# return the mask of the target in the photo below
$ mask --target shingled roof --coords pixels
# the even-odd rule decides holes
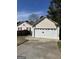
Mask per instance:
[[[33,24],[33,27],[46,18],[48,17],[41,17],[40,19]],[[58,25],[58,23],[49,18],[48,18],[49,20],[55,23],[55,25]]]
[[[17,22],[17,26],[21,25],[22,23],[26,22],[34,27],[36,25],[47,17],[43,16],[41,17],[40,18],[40,19],[35,22],[29,21],[25,21]],[[54,25],[58,25],[58,23],[49,18],[48,19],[53,22],[56,24]]]
[[[21,25],[21,24],[25,22],[21,21],[19,22],[17,22],[17,26]]]
[[[17,22],[17,26],[18,26],[24,23],[25,22],[26,22],[31,25],[32,25],[32,23],[28,21],[19,21],[21,22]]]

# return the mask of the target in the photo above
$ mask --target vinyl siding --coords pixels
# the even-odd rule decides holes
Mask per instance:
[[[56,28],[56,27],[55,23],[46,18],[45,19],[41,21],[41,22],[36,25],[36,28]]]

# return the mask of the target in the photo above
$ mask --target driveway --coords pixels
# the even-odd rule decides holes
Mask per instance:
[[[33,41],[29,41],[27,42],[26,42],[18,46],[17,47],[17,54],[18,58],[16,59],[61,59],[61,55],[60,51],[57,46],[57,42],[55,41],[50,41],[52,42],[48,41],[50,42],[45,42]]]

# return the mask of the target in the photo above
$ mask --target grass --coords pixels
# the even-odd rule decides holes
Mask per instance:
[[[27,41],[29,41],[24,38],[27,36],[18,36],[17,39],[17,46],[21,45],[22,44]]]
[[[60,49],[61,49],[61,41],[58,41],[57,44]]]

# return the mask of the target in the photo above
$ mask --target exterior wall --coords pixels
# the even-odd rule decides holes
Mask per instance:
[[[23,23],[17,27],[17,29],[18,31],[18,28],[22,28],[22,30],[30,30],[32,27],[32,25],[31,25],[26,22]]]
[[[34,37],[34,27],[31,29],[32,33],[32,37]]]
[[[59,29],[61,28],[57,27],[57,36],[59,36]]]
[[[36,25],[36,28],[56,28],[56,27],[55,23],[51,21],[47,18],[45,18],[45,19],[41,21],[41,22]]]

